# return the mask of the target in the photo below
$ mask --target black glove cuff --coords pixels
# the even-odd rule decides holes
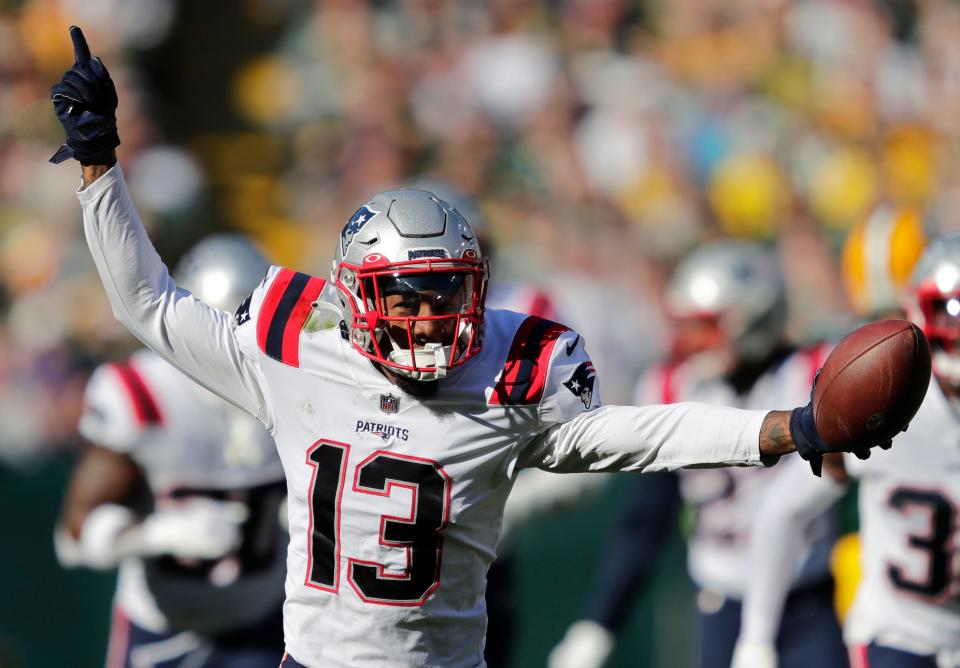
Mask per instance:
[[[74,158],[85,165],[96,164],[113,164],[113,159],[111,153],[121,143],[115,126],[98,136],[88,140],[72,140],[68,137],[67,142],[61,146],[49,160],[52,164],[58,164],[70,158]]]
[[[812,401],[804,407],[794,409],[791,414],[789,423],[790,433],[800,457],[809,462],[815,475],[820,476],[822,467],[822,456],[830,451],[827,445],[818,434],[813,415]]]

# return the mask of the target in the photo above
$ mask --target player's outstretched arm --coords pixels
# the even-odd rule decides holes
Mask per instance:
[[[586,412],[566,422],[554,425],[540,436],[520,464],[560,472],[589,471],[654,471],[696,467],[774,464],[782,456],[796,451],[809,462],[816,463],[815,471],[819,476],[819,465],[824,455],[843,450],[829,448],[818,433],[810,405],[790,411],[767,411],[745,410],[690,402],[639,407],[609,406]],[[853,451],[861,458],[869,457],[869,449]],[[876,445],[882,448],[889,448],[889,440]]]
[[[659,471],[693,467],[761,465],[767,456],[774,458],[794,450],[783,413],[746,410],[689,402],[666,405],[634,406],[607,406],[584,412],[570,420],[553,425],[539,436],[526,450],[520,461],[520,466],[532,466],[556,472],[595,471]]]
[[[72,157],[82,164],[83,188],[77,193],[83,207],[85,235],[116,317],[138,338],[199,383],[267,422],[268,416],[255,365],[241,353],[230,315],[207,306],[176,286],[148,238],[127,191],[123,175],[113,152],[117,144],[115,113],[117,99],[109,73],[98,58],[92,58],[80,28],[71,27],[76,62],[52,89],[52,101],[68,140],[51,160],[58,162]]]

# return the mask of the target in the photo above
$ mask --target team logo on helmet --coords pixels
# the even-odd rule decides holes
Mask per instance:
[[[341,235],[341,253],[345,255],[347,248],[352,241],[353,237],[360,231],[369,220],[379,213],[368,206],[364,205],[353,214],[343,229]]]
[[[398,396],[391,394],[380,394],[380,410],[384,412],[384,413],[393,414],[397,413],[399,409],[399,403],[400,399]]]
[[[592,403],[596,373],[592,362],[587,361],[580,364],[569,379],[562,383],[570,392],[579,397],[583,404],[585,409],[589,409]]]

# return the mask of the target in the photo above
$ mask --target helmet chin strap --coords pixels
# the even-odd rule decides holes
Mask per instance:
[[[426,366],[431,368],[417,371],[393,368],[391,372],[419,381],[429,381],[438,380],[446,376],[449,360],[452,354],[452,346],[444,346],[438,342],[430,342],[414,351],[400,348],[395,344],[387,357],[390,362],[406,366],[414,366],[414,352],[416,359],[416,364],[419,368]]]

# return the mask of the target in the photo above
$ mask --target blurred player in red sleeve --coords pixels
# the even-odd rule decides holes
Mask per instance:
[[[776,468],[682,470],[675,481],[644,477],[634,483],[632,501],[610,548],[587,618],[574,624],[551,655],[551,668],[600,667],[613,650],[616,633],[630,612],[630,602],[651,571],[660,548],[677,524],[676,510],[680,498],[694,510],[694,524],[688,540],[688,570],[697,587],[701,621],[700,663],[703,667],[729,667],[739,631],[741,600],[751,576],[746,564],[751,522],[765,494],[788,491],[795,478],[811,478],[806,462],[793,456]],[[814,374],[827,355],[827,348],[797,349],[784,339],[788,307],[785,286],[775,255],[749,242],[719,241],[700,247],[679,265],[668,286],[664,300],[675,329],[674,359],[652,368],[639,382],[636,401],[640,404],[698,401],[752,408],[776,408],[804,401]],[[828,558],[834,535],[829,517],[821,517],[798,548],[806,555],[801,568],[785,580],[791,593],[779,641],[791,659],[784,666],[843,666],[846,660],[839,627],[833,613]],[[813,487],[833,484],[814,479]]]
[[[151,351],[139,351],[125,361],[100,366],[89,379],[79,431],[90,444],[73,473],[56,533],[57,553],[63,565],[119,569],[107,666],[147,665],[246,668],[275,666],[283,645],[281,613],[287,536],[280,519],[286,493],[282,469],[272,438],[255,419],[207,391]],[[177,280],[213,308],[232,311],[257,284],[269,266],[266,259],[240,235],[216,235],[201,242],[185,255],[176,272]]]
[[[882,461],[863,461],[850,457],[832,461],[825,469],[842,484],[852,477],[859,480],[858,505],[860,516],[860,580],[853,604],[847,614],[844,630],[854,668],[940,668],[960,665],[960,613],[956,605],[958,591],[953,569],[957,561],[957,508],[960,501],[960,450],[960,421],[957,416],[960,375],[960,236],[953,235],[935,239],[919,260],[901,298],[908,317],[922,328],[930,343],[933,363],[932,386],[907,432],[898,437],[897,454]],[[794,544],[813,508],[796,506],[783,499],[764,508],[757,523],[764,536],[763,544],[778,546],[775,551],[756,545],[750,562],[761,580],[749,590],[745,615],[779,615],[776,580],[765,575],[770,554],[790,565],[790,545]]]

